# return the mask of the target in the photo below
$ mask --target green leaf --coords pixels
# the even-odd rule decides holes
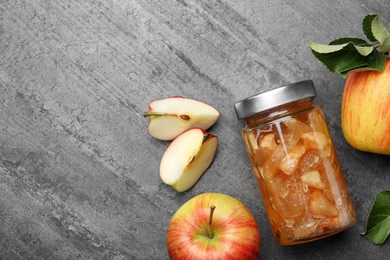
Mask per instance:
[[[374,36],[372,32],[371,25],[374,18],[378,16],[377,14],[369,14],[371,15],[367,15],[363,20],[362,26],[363,28],[364,33],[369,40],[373,42],[377,41],[377,40]]]
[[[332,41],[328,44],[333,45],[342,44],[351,42],[355,44],[355,45],[364,46],[371,46],[368,42],[364,40],[359,38],[347,37],[345,38],[340,38]]]
[[[374,42],[378,41],[380,44],[379,48],[381,52],[385,53],[390,51],[390,34],[386,27],[384,26],[380,20],[378,15],[376,14],[370,14],[365,17],[363,21],[363,30],[365,34],[369,40]]]
[[[308,40],[308,43],[312,50],[319,53],[330,53],[335,52],[341,50],[346,46],[349,44],[328,45],[320,44],[314,42],[310,40]]]
[[[363,39],[355,38],[341,38],[331,42],[329,45],[319,44],[309,40],[308,43],[310,45],[313,55],[321,61],[330,71],[338,73],[345,78],[350,72],[358,69],[383,71],[386,58],[387,57],[381,54],[372,46]]]
[[[319,53],[330,53],[338,51],[343,49],[346,50],[357,50],[361,55],[366,56],[370,54],[373,51],[374,47],[370,45],[365,41],[361,39],[355,38],[342,38],[331,42],[329,45],[319,44],[309,40],[308,43],[310,45],[311,49]]]
[[[378,16],[376,16],[372,21],[371,29],[374,36],[381,44],[380,49],[385,52],[390,50],[390,34],[386,27],[380,21]]]
[[[362,39],[349,37],[350,38],[341,38],[333,41],[326,45],[313,42],[309,40],[308,43],[314,56],[320,60],[330,71],[338,73],[343,77],[346,78],[350,72],[357,71],[370,70],[383,71],[387,55],[390,51],[390,34],[380,21],[377,14],[370,14],[365,17],[363,21],[363,29],[365,34],[372,43],[370,43]]]
[[[367,60],[367,65],[363,67],[357,68],[347,71],[342,72],[340,73],[343,78],[347,78],[348,74],[352,72],[361,71],[373,70],[376,71],[383,71],[384,69],[386,58],[386,56],[381,54],[380,52],[375,49],[374,49],[373,53],[369,56],[367,57],[366,62]]]
[[[384,70],[385,62],[387,57],[379,52],[378,50],[374,49],[373,54],[367,57],[368,59],[367,58],[368,63],[367,68],[372,69],[379,71],[383,71]]]
[[[329,43],[329,45],[334,45],[347,44],[347,46],[343,49],[356,49],[361,55],[366,56],[370,54],[373,50],[375,48],[364,40],[357,38],[339,38],[341,39],[337,39]]]
[[[368,219],[366,227],[366,231],[362,234],[366,239],[376,244],[382,244],[386,240],[390,233],[390,190],[385,190],[387,191],[382,191],[377,194],[376,198],[370,213]]]
[[[312,52],[316,58],[318,58],[330,71],[338,73],[348,72],[347,71],[366,66],[367,64],[364,59],[357,51],[345,50],[341,50],[336,52],[330,53],[320,53],[312,50]]]

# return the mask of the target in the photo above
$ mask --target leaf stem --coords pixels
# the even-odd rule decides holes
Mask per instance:
[[[376,48],[379,48],[381,45],[382,44],[378,41],[375,42],[371,45]]]

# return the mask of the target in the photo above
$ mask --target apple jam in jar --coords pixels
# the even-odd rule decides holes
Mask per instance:
[[[282,245],[289,245],[302,243],[322,238],[337,233],[354,225],[356,221],[356,214],[351,201],[343,175],[321,107],[312,103],[316,93],[313,82],[309,80],[291,84],[253,96],[236,103],[235,107],[238,118],[244,120],[246,125],[242,132],[244,141],[261,191],[263,200],[275,240]]]

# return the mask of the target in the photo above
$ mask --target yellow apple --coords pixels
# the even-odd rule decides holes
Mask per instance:
[[[370,71],[362,71],[352,72],[348,77],[345,86],[342,104],[342,128],[345,139],[351,146],[359,150],[369,152],[390,155],[390,59],[387,59],[385,65],[384,72]]]

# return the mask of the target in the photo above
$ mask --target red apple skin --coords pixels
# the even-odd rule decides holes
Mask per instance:
[[[342,128],[345,139],[351,146],[359,150],[381,154],[390,155],[390,59],[387,59],[385,65],[384,72],[368,71],[352,72],[348,77],[345,86],[342,104]]]
[[[258,227],[254,218],[249,209],[236,199],[224,194],[216,193],[203,193],[191,199],[181,206],[171,219],[167,234],[167,246],[169,255],[171,259],[239,259],[258,259],[260,252],[260,237]],[[211,205],[215,207],[212,224],[213,238],[208,237],[207,229],[209,221]]]

